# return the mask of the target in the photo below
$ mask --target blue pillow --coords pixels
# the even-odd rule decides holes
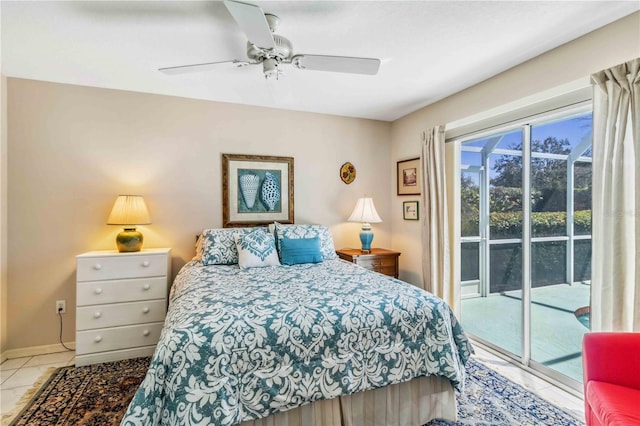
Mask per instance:
[[[312,238],[282,238],[279,240],[279,244],[281,263],[285,265],[290,265],[306,263],[319,263],[323,261],[323,256],[321,250],[321,245],[319,236]]]
[[[311,238],[318,237],[320,238],[321,252],[323,256],[323,260],[334,259],[338,258],[335,249],[331,233],[327,227],[322,225],[306,225],[294,224],[284,225],[276,222],[274,223],[276,240],[276,246],[279,250],[280,239],[285,238]]]

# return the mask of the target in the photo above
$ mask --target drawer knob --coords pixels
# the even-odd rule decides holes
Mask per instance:
[[[150,262],[148,260],[144,260],[146,261],[143,261],[142,265],[143,267],[147,267],[150,266]]]
[[[145,330],[144,329],[143,334],[145,337],[150,335],[150,331],[149,330]]]
[[[95,337],[94,340],[97,344],[98,343],[102,341],[102,336],[99,335]]]
[[[95,270],[100,270],[102,269],[102,265],[100,264],[95,264],[94,267]]]
[[[100,294],[104,291],[102,289],[98,287],[98,289],[97,287],[94,291],[94,293],[99,295]]]
[[[94,318],[96,318],[96,319],[101,317],[102,315],[103,314],[99,311],[96,311],[94,314]]]
[[[144,284],[143,286],[143,290],[145,291],[150,289],[150,284],[146,283],[148,284]]]
[[[142,311],[145,314],[149,313],[150,311],[149,307],[144,307]]]

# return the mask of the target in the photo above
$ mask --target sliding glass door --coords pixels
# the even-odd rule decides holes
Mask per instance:
[[[588,329],[588,316],[590,272],[591,164],[591,112],[584,107],[540,117],[460,141],[460,265],[462,304],[461,317],[464,328],[477,339],[519,360],[523,363],[576,387],[581,381],[581,338]]]
[[[461,154],[461,206],[462,210],[461,237],[462,261],[461,265],[463,304],[462,315],[463,325],[471,333],[518,356],[522,356],[523,324],[522,303],[510,295],[522,293],[522,215],[521,194],[522,180],[521,149],[522,133],[518,128],[465,142]],[[509,180],[496,185],[496,181],[508,172],[500,170],[501,164],[508,165]],[[502,298],[492,297],[499,294],[506,295]]]

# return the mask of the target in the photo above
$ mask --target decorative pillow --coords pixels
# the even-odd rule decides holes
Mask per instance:
[[[225,265],[238,263],[238,253],[234,237],[237,233],[239,235],[258,230],[267,233],[261,228],[224,228],[220,229],[207,229],[203,231],[200,238],[201,242],[201,260],[204,265]]]
[[[280,265],[275,245],[275,239],[273,235],[262,230],[257,230],[253,232],[242,234],[237,234],[234,236],[239,258],[239,266],[244,269],[248,268],[257,267],[276,266]]]
[[[321,252],[320,237],[315,237],[313,238],[295,238],[297,239],[284,238],[280,239],[280,255],[281,263],[285,265],[290,265],[306,263],[319,263],[323,261],[323,257]]]
[[[337,259],[338,257],[336,253],[331,233],[327,226],[319,225],[285,225],[275,222],[276,237],[278,248],[280,247],[280,239],[285,238],[294,239],[318,237],[320,239],[321,251],[324,260]]]

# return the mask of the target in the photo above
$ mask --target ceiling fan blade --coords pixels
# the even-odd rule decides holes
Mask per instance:
[[[275,48],[276,45],[264,13],[261,8],[255,5],[240,2],[231,0],[225,0],[224,4],[247,37],[250,42],[259,47],[264,48]]]
[[[244,61],[236,60],[229,61],[222,61],[205,63],[161,68],[158,70],[166,74],[172,75],[179,74],[194,72],[208,71],[213,69],[220,68],[221,65],[228,64],[232,64],[237,67],[239,67],[251,64],[252,63]]]
[[[372,58],[345,57],[339,56],[313,55],[301,54],[293,57],[292,62],[295,66],[301,69],[336,72],[372,75],[377,74],[380,64],[380,60]]]

